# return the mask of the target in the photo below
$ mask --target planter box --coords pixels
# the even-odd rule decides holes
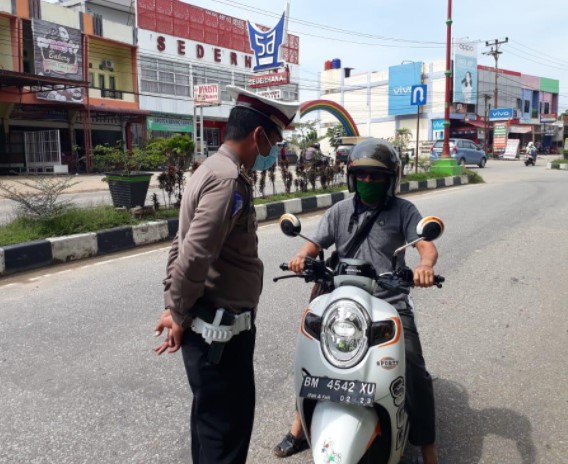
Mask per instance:
[[[152,173],[135,173],[127,174],[107,173],[106,176],[109,186],[114,207],[125,207],[129,209],[139,206],[144,206]]]

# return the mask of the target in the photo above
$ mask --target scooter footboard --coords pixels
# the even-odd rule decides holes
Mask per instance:
[[[332,462],[339,462],[343,464],[355,464],[359,462],[374,439],[381,432],[377,412],[372,408],[325,401],[316,403],[311,423],[311,444],[314,464],[326,464]]]

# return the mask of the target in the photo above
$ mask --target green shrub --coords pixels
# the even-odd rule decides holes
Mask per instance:
[[[485,183],[484,179],[475,171],[467,169],[466,168],[465,173],[468,177],[468,180],[470,184],[472,184]]]

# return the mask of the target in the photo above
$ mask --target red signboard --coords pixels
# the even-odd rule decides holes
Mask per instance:
[[[248,77],[247,87],[251,88],[256,88],[269,87],[288,84],[289,82],[289,73],[285,71],[285,72],[272,73],[260,75],[252,75]]]
[[[249,54],[253,53],[249,45],[248,30],[246,26],[246,21],[216,12],[185,3],[180,0],[137,0],[138,14],[138,24],[140,28],[200,42]],[[284,61],[293,64],[299,64],[299,37],[289,33],[282,49]]]

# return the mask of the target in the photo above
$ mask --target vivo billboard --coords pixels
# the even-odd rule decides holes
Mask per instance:
[[[477,83],[478,79],[477,72],[477,44],[470,42],[454,42],[454,62],[453,103],[475,104],[477,100]]]
[[[513,108],[497,108],[489,110],[489,121],[504,121],[509,120],[514,118],[514,112]]]
[[[416,107],[411,104],[411,92],[412,86],[422,84],[422,62],[415,62],[396,66],[389,67],[389,116],[416,114]]]

